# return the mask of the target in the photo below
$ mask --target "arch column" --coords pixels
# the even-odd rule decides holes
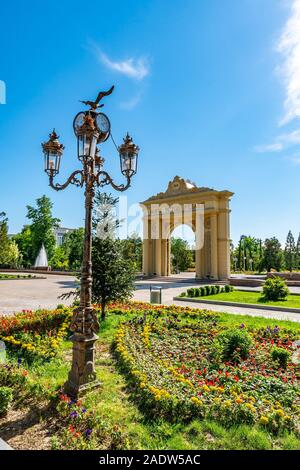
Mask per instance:
[[[210,217],[211,235],[210,239],[211,247],[210,253],[211,259],[211,275],[214,279],[218,279],[218,229],[218,225],[217,214],[212,214]]]

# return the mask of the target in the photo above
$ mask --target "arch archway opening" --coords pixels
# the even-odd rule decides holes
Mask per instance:
[[[177,274],[183,275],[189,277],[195,277],[195,245],[196,243],[194,230],[187,224],[181,224],[176,227],[170,232],[169,243],[169,250],[168,254],[169,258],[170,272],[171,275]]]

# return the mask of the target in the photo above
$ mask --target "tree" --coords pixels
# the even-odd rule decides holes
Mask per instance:
[[[0,265],[7,267],[11,267],[13,268],[17,267],[20,257],[20,253],[17,245],[14,241],[9,238],[8,233],[8,219],[5,213],[1,211],[0,216]]]
[[[286,241],[285,249],[284,253],[285,261],[285,265],[287,269],[288,269],[291,273],[295,265],[296,253],[295,241],[293,236],[291,230],[289,230]]]
[[[56,246],[53,254],[51,260],[51,264],[52,268],[59,270],[67,270],[69,267],[69,263],[68,256],[63,246]]]
[[[93,214],[93,229],[94,235],[100,238],[107,238],[105,237],[116,238],[116,229],[120,226],[121,222],[116,216],[116,207],[120,199],[112,196],[112,194],[106,193],[102,193],[98,190],[95,195],[94,209]]]
[[[30,228],[32,239],[31,264],[33,264],[41,248],[42,244],[44,244],[50,263],[55,251],[56,243],[53,230],[59,226],[60,219],[52,217],[52,211],[53,205],[50,199],[44,195],[36,200],[36,207],[31,206],[27,206],[27,218],[32,221]]]
[[[20,233],[14,236],[13,239],[17,245],[19,250],[21,259],[22,261],[22,265],[25,267],[30,267],[32,264],[32,260],[34,257],[33,252],[33,248],[32,235],[31,230],[29,226],[25,226]]]
[[[296,251],[295,268],[297,270],[299,270],[300,266],[300,233],[299,233],[296,247]]]
[[[235,267],[234,259],[236,258],[237,262],[236,263],[238,270],[242,270],[245,268],[246,272],[248,270],[256,271],[255,270],[261,271],[262,251],[262,245],[261,240],[251,236],[241,235],[238,246],[232,250],[231,258],[232,260],[232,266]]]
[[[180,238],[176,238],[172,237],[171,240],[171,248],[172,260],[172,264],[176,271],[186,271],[191,265],[193,261],[193,257],[187,241]]]
[[[66,254],[68,259],[68,263],[70,268],[75,270],[79,270],[82,264],[83,251],[84,233],[84,228],[78,228],[67,234],[66,235],[62,246]]]
[[[142,271],[142,262],[143,244],[142,239],[136,234],[134,234],[129,237],[120,241],[122,249],[123,256],[125,259],[129,259],[133,262],[135,267],[135,271],[138,272]]]
[[[93,270],[93,274],[92,297],[93,301],[101,305],[101,319],[105,320],[105,309],[108,302],[121,300],[124,301],[131,297],[134,290],[134,283],[135,275],[134,264],[131,260],[123,258],[121,244],[119,240],[114,240],[108,237],[106,238],[95,238],[93,242],[92,258]]]
[[[267,239],[264,242],[263,252],[262,267],[269,272],[274,268],[278,271],[282,270],[283,264],[283,255],[280,242],[276,237],[271,237],[273,238]]]
[[[105,310],[107,303],[111,301],[126,300],[131,297],[134,289],[135,271],[134,262],[130,259],[124,257],[121,242],[115,238],[115,232],[120,223],[115,214],[118,198],[114,198],[109,194],[97,192],[95,200],[95,208],[93,216],[94,237],[93,241],[92,258],[93,273],[92,296],[93,302],[98,302],[101,306],[101,319],[105,320]]]
[[[8,230],[8,220],[5,212],[1,212],[0,215],[0,265],[5,265],[6,263],[6,255],[9,243]]]
[[[20,260],[20,253],[18,247],[18,246],[15,241],[10,240],[6,251],[6,260],[5,264],[12,268],[17,268]]]

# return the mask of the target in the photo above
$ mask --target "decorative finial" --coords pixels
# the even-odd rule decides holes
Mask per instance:
[[[108,96],[109,95],[113,92],[114,88],[114,84],[108,91],[102,92],[104,91],[99,92],[97,97],[95,101],[80,101],[83,103],[88,106],[90,106],[90,109],[95,111],[96,109],[104,106],[103,104],[99,105],[99,103],[102,99],[104,96]]]

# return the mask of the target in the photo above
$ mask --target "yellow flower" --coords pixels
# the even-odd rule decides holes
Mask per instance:
[[[261,416],[259,421],[260,421],[261,424],[264,425],[268,424],[269,420],[268,417],[264,416]]]

